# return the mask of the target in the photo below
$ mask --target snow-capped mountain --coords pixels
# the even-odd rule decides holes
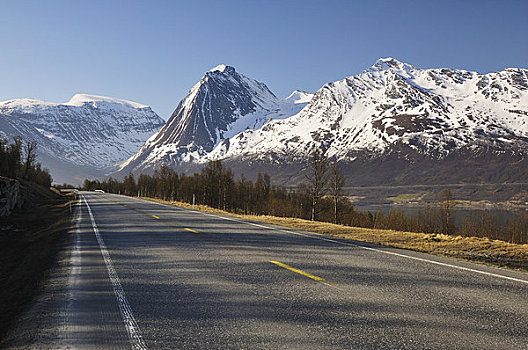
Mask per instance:
[[[143,169],[152,168],[161,163],[178,164],[185,162],[200,161],[221,144],[228,143],[231,138],[243,131],[249,129],[259,129],[269,119],[284,119],[299,112],[309,101],[313,95],[305,92],[295,91],[290,96],[283,100],[278,99],[264,84],[240,74],[232,66],[220,65],[206,73],[198,83],[192,87],[188,95],[180,102],[165,126],[148,140],[138,153],[122,164],[121,173]]]
[[[515,68],[487,74],[455,69],[420,69],[392,58],[382,58],[362,73],[325,85],[312,96],[296,92],[280,102],[264,86],[238,74],[234,69],[222,66],[206,74],[179,105],[168,124],[125,164],[126,172],[152,169],[164,162],[180,170],[196,169],[196,164],[202,164],[210,160],[221,159],[250,178],[257,171],[268,171],[288,182],[294,183],[313,146],[324,148],[330,158],[341,162],[347,173],[352,180],[364,179],[363,184],[375,179],[378,183],[387,181],[417,183],[416,174],[422,174],[424,181],[484,181],[517,179],[525,163],[524,156],[528,150],[528,70]],[[285,104],[293,108],[287,114]]]
[[[101,176],[115,169],[116,165],[134,154],[148,138],[165,123],[150,107],[134,102],[107,97],[77,94],[66,103],[53,103],[30,99],[18,99],[0,102],[0,133],[8,137],[21,136],[26,140],[35,140],[38,144],[38,159],[45,167],[49,168],[55,182],[64,182],[77,183],[90,176]]]
[[[419,152],[441,158],[461,148],[490,147],[502,151],[528,150],[528,69],[507,69],[500,72],[484,74],[462,70],[444,69],[419,69],[391,58],[378,60],[373,66],[360,74],[323,86],[303,111],[287,119],[269,121],[259,129],[245,131],[230,140],[229,147],[215,149],[207,158],[212,159],[255,158],[264,159],[272,153],[276,159],[304,157],[314,145],[322,145],[327,151],[328,156],[341,160],[353,160],[359,151],[367,151],[371,154],[381,154],[389,151],[396,145],[405,145]]]

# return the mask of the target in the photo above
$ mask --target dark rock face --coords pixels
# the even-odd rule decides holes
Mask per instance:
[[[0,217],[5,216],[9,216],[14,208],[21,208],[24,202],[24,199],[20,191],[20,185],[17,180],[9,179],[0,177]]]
[[[271,111],[277,102],[277,98],[265,85],[238,74],[233,67],[228,66],[222,71],[218,70],[207,72],[197,85],[192,88],[188,96],[180,102],[168,121],[154,140],[152,144],[161,145],[171,144],[177,147],[183,147],[185,152],[202,151],[209,152],[223,137],[229,126],[235,122],[240,117],[256,112],[259,108]]]
[[[427,155],[405,144],[394,145],[388,152],[378,155],[366,152],[358,152],[351,154],[351,160],[341,161],[339,163],[346,180],[345,186],[364,186],[419,185],[502,183],[526,183],[525,175],[528,171],[528,163],[524,155],[500,151],[500,148],[493,149],[488,147],[468,148],[459,150],[441,158]],[[227,159],[223,161],[224,165],[230,168],[237,174],[244,174],[245,178],[255,180],[259,172],[271,174],[274,185],[287,186],[296,186],[305,180],[305,175],[309,170],[307,158],[292,158],[286,159],[282,154],[269,154],[265,157],[251,159],[247,158]],[[176,170],[191,174],[200,170],[204,164],[184,163],[176,166]]]

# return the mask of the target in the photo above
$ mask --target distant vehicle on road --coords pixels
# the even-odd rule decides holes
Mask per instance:
[[[102,190],[99,189],[95,190],[95,192],[104,193],[106,193]]]

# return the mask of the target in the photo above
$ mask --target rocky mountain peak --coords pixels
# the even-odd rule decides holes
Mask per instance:
[[[417,69],[411,65],[407,63],[402,62],[396,59],[391,57],[381,58],[376,61],[375,64],[370,67],[366,72],[376,72],[391,71],[397,73],[403,73],[407,75]]]
[[[189,93],[179,104],[164,127],[146,143],[138,153],[122,165],[122,171],[129,171],[140,165],[144,160],[146,154],[153,152],[157,153],[156,158],[161,159],[169,163],[187,161],[201,158],[210,152],[216,147],[243,131],[258,129],[267,121],[271,119],[283,119],[297,113],[309,102],[313,95],[305,92],[296,91],[287,98],[283,100],[278,99],[268,88],[265,84],[239,73],[232,66],[220,65],[205,73],[200,81],[191,89]]]
[[[208,72],[212,73],[219,73],[232,74],[236,72],[234,67],[227,65],[221,64],[213,68]]]

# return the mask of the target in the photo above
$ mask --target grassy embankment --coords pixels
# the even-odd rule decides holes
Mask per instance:
[[[513,244],[508,242],[477,237],[467,237],[438,234],[430,234],[351,227],[322,222],[314,222],[302,219],[267,216],[243,215],[231,213],[198,204],[195,209],[206,212],[217,213],[254,221],[278,225],[294,229],[329,235],[337,237],[406,249],[442,256],[520,270],[528,271],[528,244]],[[145,199],[192,209],[192,205],[181,202],[172,202],[149,198]]]
[[[73,196],[64,196],[55,191],[33,184],[25,183],[20,187],[25,197],[25,203],[22,209],[16,210],[8,217],[0,217],[0,286],[0,339],[2,339],[6,332],[15,322],[17,317],[35,294],[39,285],[46,276],[46,271],[51,267],[61,242],[65,238],[70,221],[69,201],[73,200]]]

